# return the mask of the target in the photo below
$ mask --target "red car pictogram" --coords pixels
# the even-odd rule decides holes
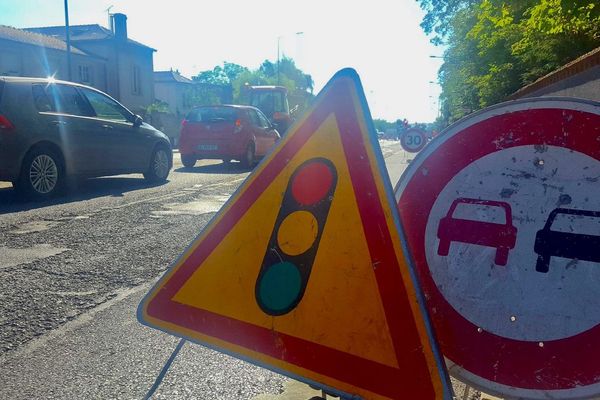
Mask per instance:
[[[517,230],[512,224],[512,214],[510,205],[506,202],[487,200],[483,200],[468,198],[459,198],[454,200],[446,216],[440,220],[437,236],[440,240],[438,251],[438,255],[447,256],[449,252],[450,244],[452,241],[496,248],[495,264],[503,266],[506,265],[509,251],[515,247]],[[503,224],[472,220],[461,219],[452,217],[458,204],[469,204],[492,207],[498,207],[502,208],[505,215],[505,223]]]

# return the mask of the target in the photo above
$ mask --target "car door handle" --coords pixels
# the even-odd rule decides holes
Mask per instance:
[[[104,124],[105,125],[100,126],[104,129],[107,130],[112,130],[113,128],[112,126]]]
[[[55,121],[51,121],[49,124],[53,126],[64,126],[68,124],[64,121],[56,120]]]

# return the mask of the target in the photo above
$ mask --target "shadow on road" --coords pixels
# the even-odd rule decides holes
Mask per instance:
[[[121,197],[127,192],[161,186],[167,184],[169,181],[162,183],[149,183],[142,178],[132,177],[117,177],[106,177],[83,180],[76,182],[70,186],[66,193],[50,200],[37,202],[21,198],[12,188],[0,188],[0,215],[3,214],[41,208],[61,204],[65,204],[105,196]]]
[[[219,174],[238,174],[249,171],[249,169],[243,167],[241,163],[235,162],[229,163],[223,163],[204,165],[196,166],[192,168],[181,167],[174,170],[174,171],[182,173],[196,173]]]

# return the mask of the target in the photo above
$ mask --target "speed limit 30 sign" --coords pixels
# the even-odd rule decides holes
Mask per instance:
[[[588,398],[600,394],[600,103],[553,98],[540,98],[507,103],[485,110],[455,124],[431,143],[410,165],[395,190],[403,227],[422,285],[439,342],[451,374],[483,390],[512,398],[541,399],[553,398],[570,399]]]
[[[405,151],[415,153],[421,151],[427,142],[427,138],[425,133],[423,130],[416,128],[411,128],[401,135],[401,145]]]

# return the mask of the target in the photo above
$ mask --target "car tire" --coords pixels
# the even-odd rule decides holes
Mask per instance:
[[[451,241],[447,241],[441,240],[439,244],[438,251],[438,255],[442,256],[446,256],[449,254],[450,242]]]
[[[255,148],[253,144],[249,144],[242,158],[241,162],[243,167],[249,169],[253,167],[255,162]]]
[[[54,197],[64,189],[66,178],[64,165],[62,156],[52,148],[44,146],[40,146],[30,151],[25,157],[22,164],[19,179],[12,184],[19,194],[31,200],[40,201]]]
[[[184,167],[187,168],[193,168],[197,160],[196,159],[194,156],[186,155],[181,154],[181,161]]]
[[[150,164],[147,171],[144,174],[144,178],[149,182],[155,183],[160,182],[166,182],[170,170],[168,149],[163,146],[158,146],[153,152],[150,160]]]
[[[539,255],[537,259],[536,266],[536,271],[542,273],[548,273],[549,269],[550,257],[546,256]]]
[[[508,258],[509,250],[508,248],[503,248],[501,247],[496,250],[495,260],[494,261],[496,265],[502,266],[506,266]]]

